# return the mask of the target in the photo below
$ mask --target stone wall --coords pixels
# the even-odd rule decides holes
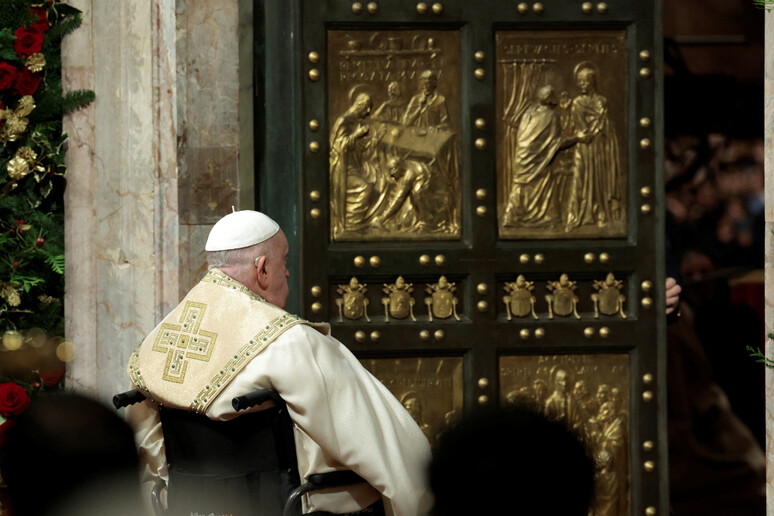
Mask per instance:
[[[252,98],[241,98],[240,92],[252,92],[251,73],[240,73],[240,40],[249,50],[242,53],[242,67],[250,71],[252,2],[241,0],[123,0],[119,2],[71,0],[71,4],[83,11],[84,26],[66,38],[63,47],[64,89],[93,89],[97,101],[65,119],[65,130],[69,133],[68,184],[66,195],[66,250],[67,264],[65,309],[68,337],[76,343],[77,354],[67,373],[68,385],[106,400],[129,385],[125,369],[130,352],[204,273],[203,245],[211,224],[234,206],[252,208]]]

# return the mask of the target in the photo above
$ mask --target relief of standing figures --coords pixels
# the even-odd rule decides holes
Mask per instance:
[[[500,66],[499,108],[500,120],[498,159],[499,187],[499,228],[501,238],[599,238],[623,236],[626,230],[626,171],[615,120],[621,116],[622,99],[618,98],[613,103],[617,111],[612,112],[610,99],[600,92],[600,63],[607,67],[614,66],[607,62],[587,59],[571,62],[564,56],[554,59],[533,59],[521,57],[510,59],[498,59]],[[609,79],[603,86],[610,88]]]
[[[458,184],[459,174],[455,133],[451,131],[445,97],[437,91],[437,73],[427,69],[419,75],[419,90],[407,104],[403,101],[401,86],[395,82],[388,84],[388,97],[371,116],[374,103],[369,93],[358,93],[349,109],[336,120],[331,133],[330,156],[332,229],[334,240],[362,239],[415,238],[421,237],[450,238],[459,234]]]
[[[441,31],[383,31],[365,32],[331,31],[329,42],[329,69],[332,82],[329,86],[329,107],[332,114],[329,146],[330,228],[333,241],[396,240],[452,240],[460,237],[459,104],[458,96],[459,56],[455,51],[459,46],[459,35]]]

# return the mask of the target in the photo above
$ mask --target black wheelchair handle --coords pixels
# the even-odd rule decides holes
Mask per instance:
[[[146,398],[144,394],[136,389],[135,389],[114,395],[112,399],[113,404],[117,410],[118,409],[137,403],[144,401]]]
[[[365,480],[353,471],[349,470],[341,470],[329,472],[309,475],[308,482],[318,488],[329,487],[337,487],[365,482]]]
[[[284,403],[280,396],[274,391],[267,389],[262,389],[232,398],[232,406],[235,411],[245,410],[251,407],[259,405],[268,401],[273,401],[278,404]]]

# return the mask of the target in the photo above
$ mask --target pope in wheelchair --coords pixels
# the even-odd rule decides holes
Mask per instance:
[[[157,511],[172,514],[259,514],[263,515],[303,513],[417,515],[428,511],[430,503],[425,475],[430,456],[429,445],[421,430],[397,399],[364,368],[346,347],[331,336],[329,324],[313,324],[283,310],[288,294],[288,241],[276,222],[258,211],[238,211],[225,216],[212,228],[205,247],[210,271],[143,341],[130,358],[128,372],[136,393],[117,397],[117,406],[127,405],[127,416],[135,431],[145,480],[156,481]],[[167,484],[167,508],[158,494]]]

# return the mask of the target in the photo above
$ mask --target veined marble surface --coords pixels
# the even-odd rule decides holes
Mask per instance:
[[[76,359],[68,366],[67,385],[106,400],[130,385],[125,370],[130,353],[205,272],[203,244],[211,224],[222,215],[211,208],[212,188],[207,164],[219,165],[219,181],[232,184],[235,191],[215,208],[225,211],[224,204],[238,204],[240,183],[237,162],[240,144],[239,105],[239,0],[124,0],[115,3],[96,0],[71,0],[71,4],[83,11],[84,25],[63,41],[63,78],[65,90],[93,89],[97,100],[85,109],[66,117],[65,128],[69,135],[66,225],[67,291],[65,301],[67,334],[76,344]]]

